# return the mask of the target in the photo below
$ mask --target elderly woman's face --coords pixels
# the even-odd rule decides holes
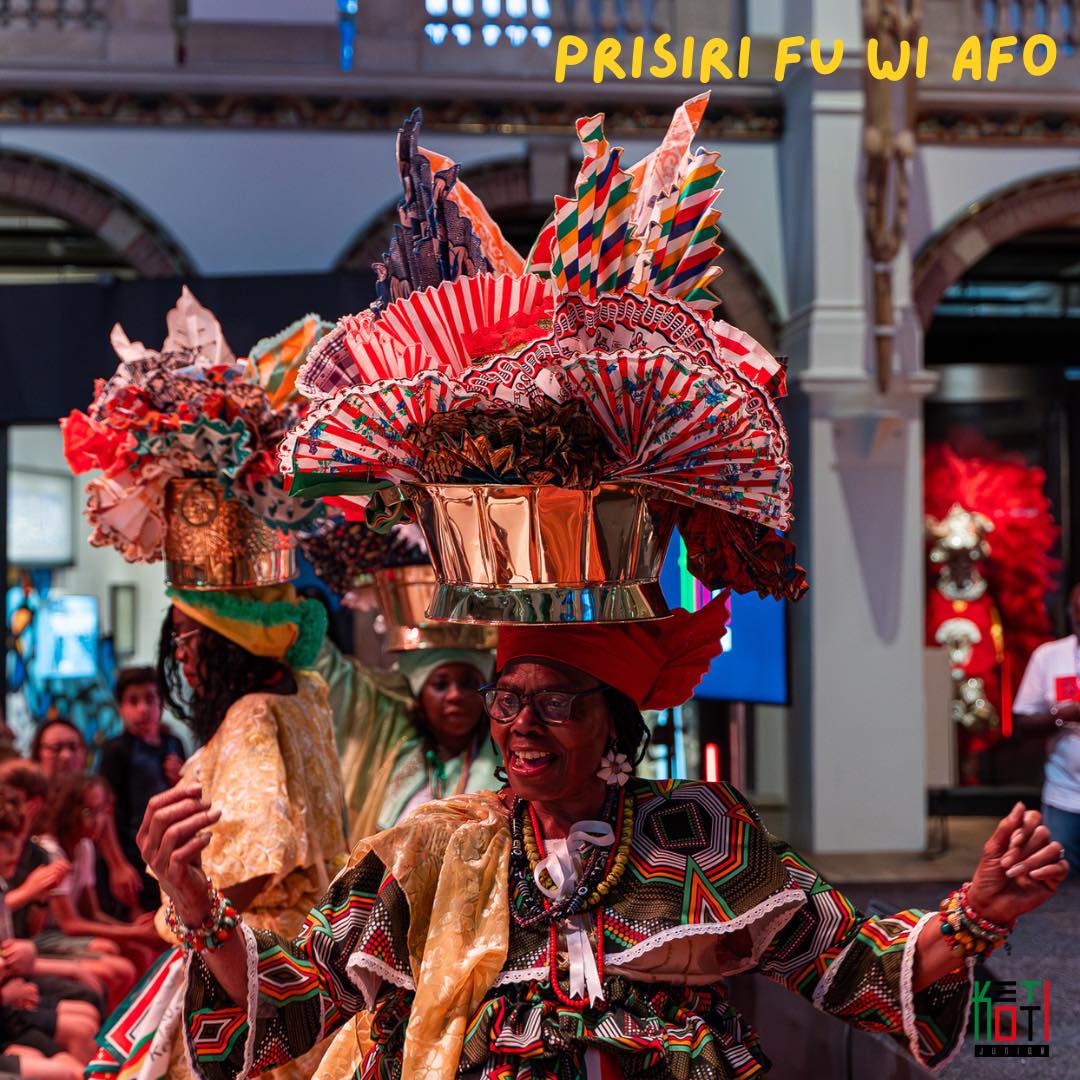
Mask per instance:
[[[578,800],[591,787],[603,787],[596,775],[600,760],[613,733],[613,724],[603,693],[590,693],[576,699],[568,722],[560,724],[545,723],[531,700],[526,700],[517,716],[507,724],[491,719],[491,731],[505,764],[509,785],[517,795],[528,800],[554,803],[564,800]],[[499,675],[497,689],[520,695],[548,691],[571,693],[597,689],[600,685],[594,678],[573,668],[553,663],[522,661],[512,663]]]

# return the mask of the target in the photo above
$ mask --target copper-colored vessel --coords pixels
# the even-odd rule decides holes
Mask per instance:
[[[297,576],[296,543],[294,537],[270,527],[239,503],[226,497],[219,484],[209,478],[174,479],[167,484],[165,507],[167,525],[165,547],[165,573],[167,584],[175,588],[199,590],[236,589],[276,584],[288,581]]]
[[[432,619],[469,623],[512,623],[621,622],[662,618],[670,614],[657,579],[676,519],[677,505],[654,496],[642,485],[607,483],[587,491],[544,485],[415,485],[403,490],[412,499],[439,582],[427,614]]]
[[[437,588],[435,571],[430,564],[378,569],[372,574],[379,605],[387,624],[386,650],[398,652],[432,648],[494,649],[497,643],[497,631],[495,627],[456,625],[427,617]]]

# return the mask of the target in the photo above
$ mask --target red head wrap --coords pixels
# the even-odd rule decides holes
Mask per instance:
[[[609,625],[581,624],[558,626],[501,625],[496,664],[500,670],[512,661],[529,658],[558,662],[584,672],[629,696],[641,709],[667,709],[688,701],[715,656],[721,653],[721,641],[728,619],[727,594],[717,597],[695,614],[678,608],[670,618],[655,621]]]

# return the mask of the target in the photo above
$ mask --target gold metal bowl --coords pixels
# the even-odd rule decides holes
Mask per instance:
[[[677,505],[650,495],[642,485],[609,483],[586,491],[545,485],[411,485],[402,491],[412,500],[439,582],[426,615],[431,619],[484,624],[514,623],[621,622],[663,618],[670,614],[659,585],[659,572],[676,521]]]
[[[486,626],[457,625],[429,618],[428,613],[437,589],[435,570],[430,564],[380,569],[372,574],[379,607],[387,623],[386,650],[397,652],[436,648],[453,648],[486,650],[495,649],[497,642],[497,628]]]
[[[296,541],[291,535],[273,529],[235,500],[225,498],[223,489],[212,478],[172,479],[167,485],[165,507],[167,525],[165,547],[165,573],[167,584],[175,588],[199,590],[228,590],[270,585],[289,581],[297,576]]]

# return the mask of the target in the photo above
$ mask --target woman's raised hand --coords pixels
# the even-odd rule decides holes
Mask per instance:
[[[220,811],[214,810],[201,799],[201,788],[196,784],[184,784],[153,797],[149,802],[136,839],[140,852],[162,887],[172,899],[179,917],[187,926],[198,926],[210,915],[210,905],[205,878],[201,868],[201,853],[210,841],[209,829],[220,817]]]
[[[1053,840],[1038,811],[1026,810],[1022,803],[1017,803],[1009,814],[1003,818],[984,846],[982,857],[973,876],[969,899],[976,913],[995,923],[1007,924],[1046,901],[1057,889],[1069,871],[1062,845]]]

